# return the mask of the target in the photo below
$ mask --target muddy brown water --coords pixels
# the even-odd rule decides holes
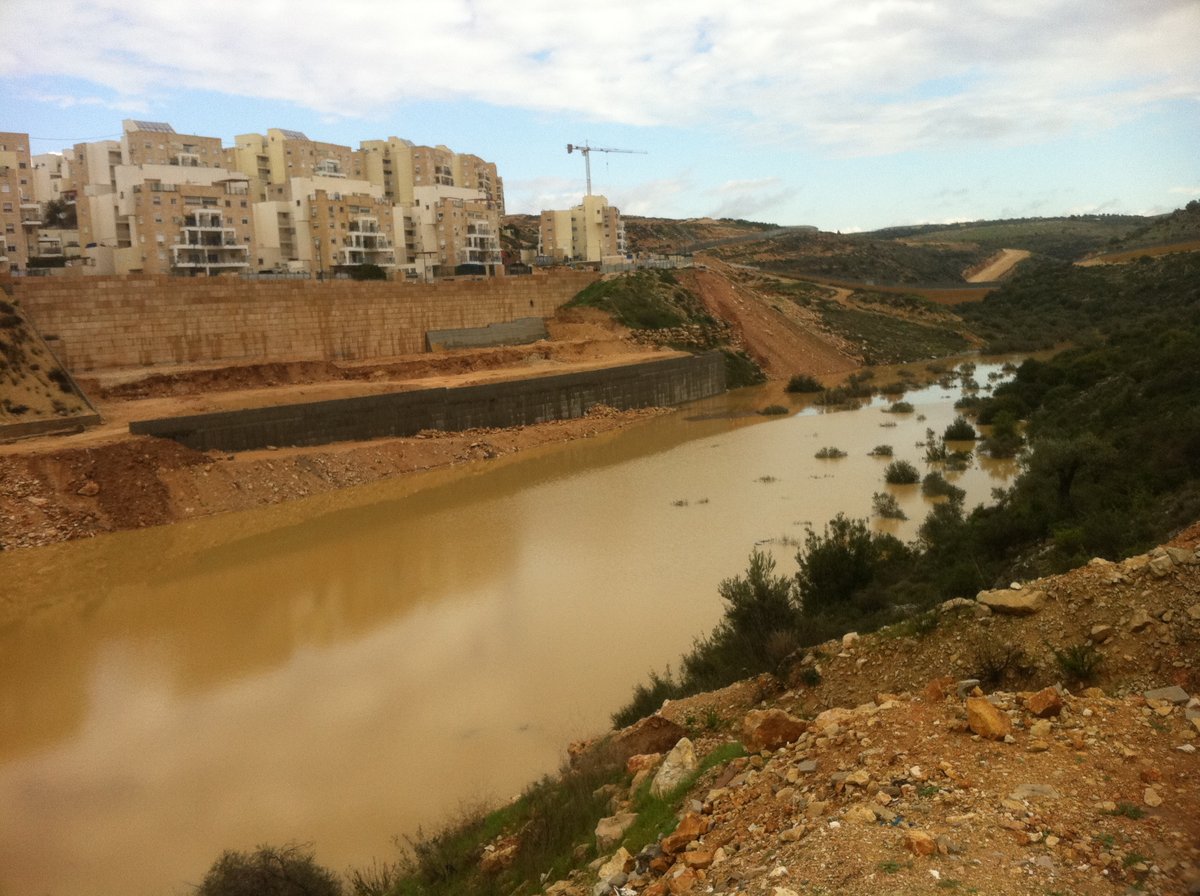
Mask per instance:
[[[395,856],[394,837],[437,825],[466,807],[510,798],[533,778],[556,769],[570,740],[598,733],[648,671],[669,665],[720,618],[719,580],[742,572],[755,545],[771,549],[783,571],[794,571],[795,541],[840,511],[866,517],[874,491],[894,492],[911,521],[885,525],[907,539],[929,507],[916,486],[891,488],[881,481],[886,460],[866,454],[883,442],[924,471],[922,440],[927,426],[940,433],[953,418],[959,390],[934,386],[908,395],[916,414],[882,414],[880,401],[862,410],[765,418],[752,411],[781,397],[746,389],[619,432],[509,458],[257,511],[0,555],[0,588],[37,609],[27,621],[0,632],[0,894],[187,893],[222,850],[295,842],[312,843],[318,861],[338,871]],[[1010,464],[979,462],[955,480],[977,504],[1014,472]],[[824,445],[848,451],[840,461],[813,458]],[[991,368],[980,364],[974,377],[982,384]]]

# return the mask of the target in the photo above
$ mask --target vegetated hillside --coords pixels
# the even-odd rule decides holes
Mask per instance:
[[[970,243],[912,244],[896,240],[881,240],[863,236],[800,232],[765,241],[745,243],[715,248],[709,253],[728,262],[756,266],[763,270],[798,277],[809,277],[884,284],[961,285],[964,281],[964,271],[981,263],[993,252]]]
[[[1132,249],[1138,247],[1200,241],[1200,200],[1193,200],[1183,208],[1176,210],[1170,214],[1149,220],[1146,224],[1104,247],[1104,251],[1118,251]]]
[[[728,240],[742,239],[778,229],[778,225],[737,219],[672,219],[634,216],[623,216],[628,248],[632,253],[673,254],[689,254],[701,247]]]
[[[0,372],[0,425],[56,417],[67,417],[91,411],[70,380],[26,318],[18,305],[0,298],[0,358],[4,359]]]
[[[1059,218],[1034,218],[968,222],[945,225],[919,225],[888,228],[864,234],[865,238],[896,241],[914,244],[969,243],[990,251],[1006,248],[1021,249],[1066,261],[1073,261],[1125,238],[1153,220],[1142,216],[1114,215],[1076,215]]]
[[[507,215],[502,219],[500,235],[501,252],[510,253],[515,258],[519,258],[520,252],[525,250],[536,251],[538,247],[539,235],[539,216],[531,215]]]
[[[868,365],[891,364],[941,357],[969,350],[976,344],[974,338],[954,312],[918,296],[882,293],[869,290],[836,289],[805,281],[786,278],[753,275],[743,271],[735,273],[739,280],[752,282],[757,293],[778,309],[785,303],[799,307],[811,315],[815,326],[840,343],[852,347],[863,363]]]

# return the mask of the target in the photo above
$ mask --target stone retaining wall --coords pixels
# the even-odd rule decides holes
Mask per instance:
[[[432,283],[287,280],[270,282],[244,281],[236,278],[108,277],[64,278],[21,278],[13,283],[14,297],[66,365],[73,373],[144,366],[308,359],[335,361],[366,360],[425,352],[427,331],[481,327],[531,317],[546,318],[599,276],[592,272],[563,271],[541,276],[447,281]]]
[[[424,429],[457,430],[479,427],[508,427],[582,416],[596,403],[622,409],[673,405],[718,394],[725,389],[724,357],[719,351],[703,355],[673,358],[590,371],[447,389],[430,389],[344,399],[132,422],[130,432],[170,438],[195,449],[233,451],[412,435]]]

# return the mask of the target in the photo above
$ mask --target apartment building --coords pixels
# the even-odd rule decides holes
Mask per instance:
[[[499,238],[501,213],[477,191],[463,187],[432,185],[415,188],[410,218],[424,266],[432,266],[435,274],[451,274],[463,270],[478,273],[494,274],[502,272]]]
[[[42,222],[40,207],[33,197],[33,174],[29,150],[29,138],[26,133],[0,132],[0,273],[18,273],[27,269],[31,253],[30,244],[32,239],[36,250],[36,231]]]
[[[626,252],[624,226],[617,208],[609,205],[606,197],[599,195],[587,195],[579,206],[565,210],[542,210],[539,223],[539,256],[558,262],[600,262],[606,259],[625,256]]]
[[[264,134],[238,134],[232,147],[223,147],[219,138],[177,133],[169,123],[125,120],[120,139],[78,144],[62,153],[39,156],[31,170],[26,135],[0,133],[0,181],[12,196],[3,219],[2,272],[14,259],[19,273],[41,252],[44,261],[57,254],[68,266],[77,261],[82,273],[213,274],[283,270],[321,275],[368,263],[415,276],[453,273],[467,264],[473,272],[502,273],[499,246],[500,219],[504,209],[503,184],[494,163],[441,146],[420,146],[399,138],[363,141],[359,149],[311,140],[303,133],[273,127]],[[53,227],[42,226],[45,212],[60,218]]]

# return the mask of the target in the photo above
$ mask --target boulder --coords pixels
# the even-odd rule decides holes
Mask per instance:
[[[680,739],[663,761],[651,784],[651,793],[655,796],[664,796],[677,788],[700,766],[692,742],[686,737]]]
[[[686,734],[686,729],[676,723],[656,714],[642,719],[638,722],[616,733],[608,743],[608,748],[615,752],[620,761],[625,761],[636,755],[664,753],[672,749]]]
[[[972,732],[988,739],[1001,740],[1011,733],[1012,727],[1011,722],[1007,715],[1000,711],[985,698],[979,697],[969,697],[966,701],[967,721],[968,727]]]
[[[1054,687],[1048,687],[1028,696],[1025,700],[1025,705],[1028,711],[1035,716],[1043,719],[1057,716],[1061,714],[1063,707],[1062,697]]]
[[[674,855],[685,849],[689,844],[703,836],[708,830],[708,819],[696,813],[688,813],[682,818],[674,831],[661,839],[660,846],[665,855]]]
[[[1032,615],[1040,611],[1045,605],[1047,595],[1042,590],[1026,590],[1016,591],[1009,589],[1000,589],[989,591],[983,591],[978,594],[976,599],[978,603],[988,607],[992,612],[1007,615]]]
[[[807,722],[780,709],[752,710],[744,717],[742,725],[742,742],[748,751],[774,750],[799,739],[808,727]]]
[[[595,831],[597,850],[602,853],[607,851],[618,844],[623,838],[625,833],[637,820],[637,814],[630,812],[622,812],[609,817],[603,818],[598,822]]]
[[[1178,686],[1171,686],[1144,691],[1142,696],[1147,700],[1162,700],[1173,704],[1182,705],[1188,703],[1190,698],[1188,693],[1182,688]]]
[[[904,844],[906,849],[918,856],[930,856],[938,852],[936,840],[927,833],[917,830],[907,830],[904,836]]]
[[[598,881],[603,882],[609,882],[621,875],[626,873],[633,865],[633,857],[623,846],[614,853],[612,857],[601,866],[598,872]]]
[[[520,840],[516,835],[503,838],[485,847],[481,856],[479,864],[481,871],[487,874],[496,874],[510,867],[515,860],[520,848]]]

